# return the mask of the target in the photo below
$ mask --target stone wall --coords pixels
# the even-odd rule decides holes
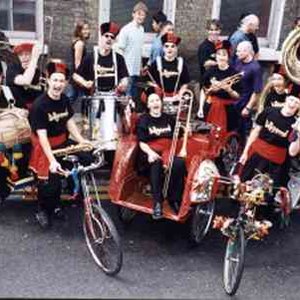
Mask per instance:
[[[192,79],[197,79],[199,75],[198,69],[198,65],[197,52],[200,42],[202,42],[206,35],[205,29],[207,20],[211,18],[212,4],[213,1],[209,0],[177,0],[177,3],[175,19],[175,27],[178,34],[182,39],[180,46],[180,53],[186,60],[188,64]]]
[[[49,15],[54,17],[53,24],[54,24],[53,29],[52,41],[50,47],[50,56],[64,59],[68,62],[70,62],[70,48],[72,37],[76,22],[80,20],[88,20],[91,26],[91,31],[92,35],[88,45],[94,44],[97,40],[98,28],[98,0],[44,0],[44,14],[45,16]],[[45,23],[45,42],[47,43],[47,36],[48,25]]]

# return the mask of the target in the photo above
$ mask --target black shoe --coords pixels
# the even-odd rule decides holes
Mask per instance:
[[[173,211],[177,214],[178,214],[180,208],[180,204],[178,202],[174,201],[171,202],[170,200],[169,205]]]
[[[161,219],[163,217],[162,210],[162,204],[160,202],[156,202],[154,206],[152,218],[156,220]]]
[[[63,208],[61,207],[57,207],[56,209],[55,207],[53,214],[53,218],[57,219],[58,220],[64,221],[66,220],[66,216]]]
[[[51,225],[51,220],[49,214],[43,210],[39,210],[36,214],[36,218],[38,222],[42,229],[48,229],[50,228],[52,224]]]

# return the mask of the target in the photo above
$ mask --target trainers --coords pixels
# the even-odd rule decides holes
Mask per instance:
[[[51,221],[49,215],[43,210],[41,210],[36,213],[36,218],[38,222],[42,229],[47,229],[51,227]]]
[[[53,217],[58,220],[64,221],[66,220],[66,216],[63,208],[62,207],[59,207],[55,208],[53,213]]]
[[[163,217],[162,210],[162,204],[160,202],[156,202],[154,206],[152,218],[156,220],[161,219]]]

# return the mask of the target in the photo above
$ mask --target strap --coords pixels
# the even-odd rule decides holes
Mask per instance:
[[[94,46],[94,71],[95,85],[96,94],[98,91],[98,79],[97,74],[98,58],[98,52],[99,54],[98,50],[99,50],[98,46]]]
[[[178,86],[180,78],[183,68],[183,58],[181,57],[177,57],[177,69],[178,73],[176,82],[174,87],[174,91],[172,92],[176,93]]]
[[[7,101],[9,107],[12,106],[14,106],[15,102],[15,99],[13,95],[9,86],[1,85],[1,88],[3,92],[4,96]]]
[[[157,56],[156,59],[157,69],[159,73],[160,80],[161,86],[163,93],[165,93],[164,82],[163,83],[162,67],[162,58],[161,56]]]
[[[115,80],[115,87],[119,86],[118,85],[118,70],[117,57],[116,53],[113,49],[112,51],[112,55],[114,68],[115,72],[114,76]]]
[[[7,65],[5,61],[0,61],[2,67],[3,73],[2,71],[3,76],[2,81],[3,85],[6,85],[6,77]]]

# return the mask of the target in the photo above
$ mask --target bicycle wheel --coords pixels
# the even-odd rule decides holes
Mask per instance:
[[[194,208],[190,225],[190,239],[193,243],[198,244],[201,242],[208,232],[209,229],[213,218],[215,207],[215,201],[212,200],[210,201],[199,204]]]
[[[112,276],[117,274],[121,270],[123,258],[121,247],[120,239],[116,229],[113,223],[107,213],[101,208],[95,204],[91,205],[92,212],[89,214],[85,213],[84,224],[84,233],[86,242],[89,250],[94,260],[99,267],[108,275]]]
[[[223,274],[223,280],[224,288],[227,294],[231,296],[235,294],[239,286],[241,280],[244,267],[245,243],[244,231],[242,227],[238,226],[237,235],[234,239],[228,239],[225,256]]]

